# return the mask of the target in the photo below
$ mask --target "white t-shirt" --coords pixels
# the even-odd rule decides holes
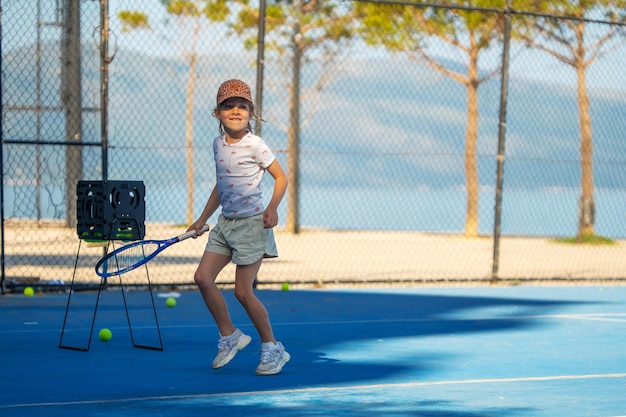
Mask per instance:
[[[223,215],[228,218],[243,218],[264,212],[264,206],[261,187],[261,182],[264,172],[274,161],[275,157],[271,150],[260,137],[248,133],[233,145],[225,142],[225,134],[214,139],[213,146],[216,168],[217,186]]]

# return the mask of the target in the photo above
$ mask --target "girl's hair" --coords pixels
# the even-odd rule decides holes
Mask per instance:
[[[249,112],[254,116],[252,117],[256,117],[256,115],[254,115],[254,103],[246,99],[245,100],[249,105]],[[223,124],[220,119],[219,127],[219,131],[220,135],[225,133],[223,126]],[[251,133],[252,131],[252,127],[250,121],[248,121],[247,128]],[[219,112],[219,105],[215,110],[215,112]]]

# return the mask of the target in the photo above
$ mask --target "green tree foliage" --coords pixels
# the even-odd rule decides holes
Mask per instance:
[[[140,29],[145,29],[149,30],[151,29],[150,25],[148,21],[148,17],[145,13],[134,11],[125,10],[118,13],[118,17],[122,24],[122,32],[129,32],[133,30]]]

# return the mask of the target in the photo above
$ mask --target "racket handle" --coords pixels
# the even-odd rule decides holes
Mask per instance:
[[[179,236],[178,237],[178,241],[181,241],[192,237],[196,235],[196,231],[195,230],[191,230]],[[207,232],[209,229],[209,225],[206,225],[206,224],[199,230],[202,232]]]

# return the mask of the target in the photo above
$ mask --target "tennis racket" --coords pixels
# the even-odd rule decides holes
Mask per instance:
[[[104,278],[121,275],[147,263],[171,245],[187,239],[195,235],[197,231],[191,230],[183,234],[166,240],[144,240],[131,243],[121,247],[106,255],[98,261],[95,267],[96,274]],[[205,232],[209,230],[209,225],[204,225],[200,231]]]

